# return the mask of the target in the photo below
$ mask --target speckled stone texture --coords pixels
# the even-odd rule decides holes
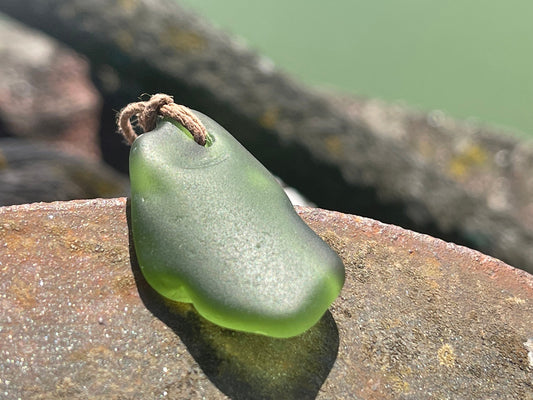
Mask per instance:
[[[169,303],[153,292],[140,275],[129,235],[127,200],[120,198],[24,205],[0,208],[0,398],[27,399],[89,398],[106,399],[272,398],[369,399],[533,399],[533,276],[469,249],[364,218],[311,208],[297,208],[302,218],[342,256],[348,274],[342,294],[315,328],[293,339],[276,339],[225,330],[203,320],[189,305]]]

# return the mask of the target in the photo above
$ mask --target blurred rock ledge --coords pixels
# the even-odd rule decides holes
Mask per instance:
[[[0,14],[0,136],[7,136],[38,140],[75,155],[94,160],[100,160],[101,151],[98,137],[101,107],[101,98],[90,78],[89,63],[82,56],[51,38],[27,27]]]
[[[16,138],[0,138],[0,206],[4,205],[21,204],[39,201],[70,200],[83,198],[110,197],[125,195],[129,194],[129,182],[127,178],[103,163],[86,157],[81,157],[68,151],[60,150],[45,141]]]
[[[0,208],[0,395],[6,398],[115,398],[144,399],[164,397],[174,399],[188,398],[321,399],[356,398],[388,399],[415,398],[530,399],[533,392],[533,276],[473,250],[362,217],[311,208],[296,208],[301,217],[341,255],[348,273],[344,290],[323,319],[311,330],[297,338],[282,340],[230,331],[214,326],[197,315],[189,305],[168,303],[152,291],[140,275],[129,236],[126,198],[18,205]]]
[[[463,121],[455,119],[440,110],[434,110],[428,113],[417,111],[401,104],[388,103],[377,99],[367,99],[343,95],[333,92],[325,93],[336,107],[344,110],[354,120],[361,122],[377,135],[400,142],[425,163],[461,187],[472,196],[483,199],[486,207],[494,211],[507,213],[528,227],[533,228],[533,144],[531,140],[520,139],[503,130],[498,130],[485,126],[479,121]]]

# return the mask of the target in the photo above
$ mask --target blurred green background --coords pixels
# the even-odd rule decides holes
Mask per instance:
[[[278,66],[309,84],[330,87],[358,95],[382,98],[389,101],[401,101],[410,106],[424,110],[439,109],[458,119],[474,118],[486,124],[507,129],[519,135],[533,138],[533,0],[457,0],[441,1],[417,0],[336,0],[329,2],[314,0],[277,0],[261,1],[239,0],[185,0],[186,4],[229,32],[243,37],[250,46],[271,59]]]

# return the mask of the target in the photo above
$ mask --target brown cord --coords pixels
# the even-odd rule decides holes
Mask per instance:
[[[119,132],[125,138],[130,146],[137,137],[130,120],[135,116],[144,133],[154,129],[159,116],[167,117],[175,120],[183,125],[192,134],[195,141],[205,147],[207,135],[207,130],[195,114],[188,108],[182,105],[175,104],[171,96],[164,94],[154,94],[148,101],[132,103],[129,104],[121,110],[118,116],[117,121]]]

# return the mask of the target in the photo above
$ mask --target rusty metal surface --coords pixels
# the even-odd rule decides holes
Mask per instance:
[[[35,204],[0,208],[0,398],[49,399],[63,398],[144,399],[226,398],[417,399],[421,398],[532,399],[533,395],[533,276],[469,249],[364,218],[311,208],[297,208],[302,218],[342,256],[347,269],[347,280],[341,295],[317,326],[299,337],[286,340],[234,332],[219,328],[200,318],[190,306],[169,303],[155,294],[140,276],[129,238],[125,198]]]

